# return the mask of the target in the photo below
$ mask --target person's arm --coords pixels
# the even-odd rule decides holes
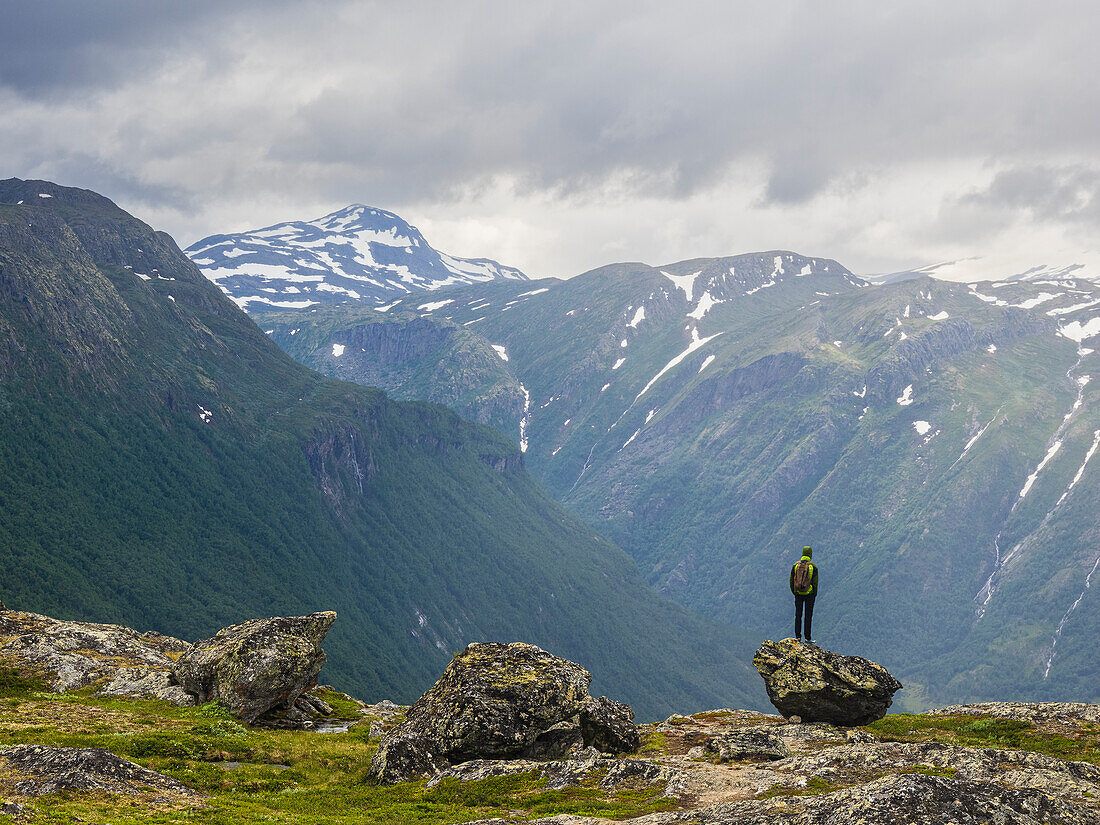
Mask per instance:
[[[794,584],[794,578],[795,570],[797,565],[791,567],[791,571],[789,577],[789,586],[792,594],[797,595],[795,591]]]
[[[818,589],[818,573],[819,569],[816,563],[813,567],[812,580],[811,579],[812,591],[813,595],[816,596]]]

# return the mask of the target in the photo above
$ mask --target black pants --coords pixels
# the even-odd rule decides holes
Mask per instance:
[[[816,594],[810,595],[799,595],[795,594],[795,636],[801,638],[803,611],[805,615],[805,639],[812,639],[812,618]]]

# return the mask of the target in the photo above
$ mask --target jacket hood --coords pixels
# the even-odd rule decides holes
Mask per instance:
[[[802,550],[802,558],[812,559],[812,547],[808,546],[804,546]]]

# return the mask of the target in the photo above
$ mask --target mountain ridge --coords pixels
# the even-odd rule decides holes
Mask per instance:
[[[1062,699],[1093,695],[1088,640],[1100,632],[1089,604],[1096,524],[1095,443],[1100,426],[1093,376],[1100,342],[1100,286],[1080,278],[967,284],[921,278],[873,287],[841,266],[783,251],[665,265],[612,264],[564,281],[463,287],[439,292],[430,311],[406,299],[377,316],[341,319],[337,309],[315,328],[309,312],[257,314],[269,336],[301,361],[346,379],[375,381],[408,397],[442,390],[430,377],[439,369],[465,371],[471,396],[514,399],[501,429],[515,441],[527,436],[526,463],[551,492],[632,555],[653,585],[686,605],[768,634],[788,623],[783,549],[820,546],[829,587],[815,623],[881,661],[913,687],[910,706],[983,699]],[[451,329],[451,338],[405,362],[420,378],[387,385],[365,330],[380,325],[412,330]],[[325,345],[346,338],[365,342],[335,359]],[[816,277],[795,277],[809,264]]]
[[[520,270],[483,258],[459,258],[433,249],[419,231],[394,213],[360,204],[354,204],[310,221],[286,221],[246,232],[212,235],[193,243],[185,251],[202,271],[245,310],[254,304],[298,308],[320,304],[355,302],[378,306],[415,291],[428,291],[446,286],[497,279],[528,280]]]

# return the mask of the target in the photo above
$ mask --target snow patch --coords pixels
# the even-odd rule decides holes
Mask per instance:
[[[522,383],[520,383],[520,389],[524,397],[524,411],[520,423],[520,446],[521,452],[526,452],[528,448],[528,430],[530,418],[530,393]]]
[[[700,338],[697,329],[693,328],[691,333],[692,337],[692,341],[685,350],[671,360],[650,380],[636,397],[635,402],[639,399],[667,372],[679,364],[688,356],[713,339],[723,334],[723,332],[716,333],[705,338]]]
[[[934,321],[938,321],[947,319],[951,316],[945,311],[941,311],[933,315],[927,316],[929,320]]]
[[[713,354],[709,354],[704,360],[698,371],[700,373],[704,371],[715,359],[717,357]]]
[[[1074,321],[1060,328],[1058,334],[1070,340],[1080,343],[1085,340],[1100,335],[1100,317],[1096,317],[1083,324],[1078,321]]]
[[[434,311],[454,302],[454,298],[440,301],[430,302],[418,306],[418,310],[430,312]]]
[[[199,415],[201,420],[205,423],[209,423],[212,419],[212,412],[208,410],[200,405],[198,405]]]
[[[505,346],[501,345],[491,344],[492,347],[497,353],[502,360],[507,361],[509,360],[506,350]]]
[[[542,288],[522,293],[516,297],[524,297],[536,295],[548,292],[550,288]]]
[[[1063,295],[1065,293],[1049,293],[1043,292],[1036,296],[1017,304],[1013,304],[1014,307],[1027,309],[1031,309],[1041,304]]]
[[[612,370],[616,370],[620,368],[625,362],[626,358],[618,358],[612,366]]]
[[[931,428],[930,422],[922,420],[918,420],[913,422],[912,426],[919,435],[923,436],[927,434]]]
[[[632,328],[637,328],[638,324],[645,319],[645,309],[644,305],[638,308],[628,326]]]
[[[988,353],[993,354],[997,352],[997,348],[996,345],[992,343],[985,348]]]
[[[904,390],[901,396],[896,399],[897,403],[902,406],[907,406],[913,404],[913,385],[909,384]]]
[[[696,308],[687,314],[687,317],[701,320],[712,307],[724,302],[720,300],[716,300],[710,295],[709,291],[705,291],[700,298]]]
[[[332,356],[337,358],[343,355],[346,348],[344,344],[333,343],[332,348]]]
[[[694,290],[697,277],[701,274],[702,270],[697,271],[689,275],[673,275],[661,269],[660,273],[669,279],[678,288],[682,290],[685,294],[689,303],[694,303]]]
[[[1064,307],[1057,307],[1046,311],[1047,316],[1055,316],[1067,314],[1080,310],[1093,307],[1100,304],[1100,299]]]
[[[1029,476],[1019,494],[1020,499],[1025,498],[1043,469],[1060,449],[1064,441],[1060,439],[1053,443],[1033,473]]]

